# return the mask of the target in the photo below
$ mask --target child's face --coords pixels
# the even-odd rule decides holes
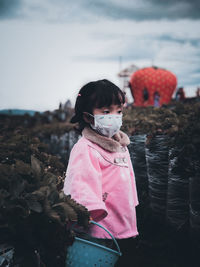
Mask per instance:
[[[93,109],[93,115],[98,115],[115,114],[122,114],[123,106],[123,104],[119,105],[114,105],[114,104],[108,107],[96,108]],[[85,122],[94,124],[94,119],[91,115],[89,116],[88,117],[88,113],[84,113],[84,118]]]
[[[108,107],[97,108],[93,109],[93,115],[97,115],[110,114],[122,114],[123,106],[124,105],[113,105],[115,104],[112,105]]]

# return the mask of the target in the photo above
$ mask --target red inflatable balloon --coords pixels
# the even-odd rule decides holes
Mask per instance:
[[[177,84],[177,79],[175,75],[169,71],[160,68],[152,67],[147,67],[134,72],[130,79],[131,92],[133,96],[134,100],[134,106],[147,106],[151,105],[158,106],[169,103],[176,88]],[[156,101],[157,98],[157,103]]]

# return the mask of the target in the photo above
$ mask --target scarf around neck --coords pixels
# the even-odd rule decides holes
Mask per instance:
[[[82,135],[87,139],[103,148],[104,149],[110,152],[122,152],[126,146],[130,144],[130,142],[129,138],[124,132],[120,131],[111,138],[104,136],[99,134],[89,127],[85,127],[83,131],[82,130]]]

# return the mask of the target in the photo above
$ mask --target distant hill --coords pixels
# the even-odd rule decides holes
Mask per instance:
[[[29,114],[30,116],[34,116],[35,113],[39,111],[30,110],[16,109],[2,109],[4,110],[0,110],[0,114],[15,115],[22,115]]]

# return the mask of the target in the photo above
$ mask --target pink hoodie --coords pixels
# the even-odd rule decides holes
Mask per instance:
[[[138,235],[136,220],[136,213],[135,208],[138,204],[138,200],[134,174],[130,157],[127,147],[123,145],[119,142],[106,137],[102,137],[95,133],[94,137],[94,131],[87,128],[83,132],[83,136],[74,146],[71,152],[64,185],[64,194],[69,195],[78,202],[86,207],[89,211],[94,221],[98,221],[112,233],[114,237],[119,239],[132,237]],[[103,230],[97,226],[91,225],[89,233],[93,236],[99,238],[110,238],[110,236]],[[121,138],[129,142],[127,135],[120,131]]]

